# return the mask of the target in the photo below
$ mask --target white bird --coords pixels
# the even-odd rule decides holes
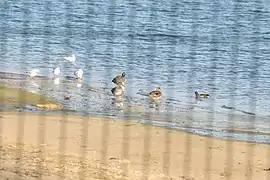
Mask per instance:
[[[60,67],[56,67],[58,68],[55,68],[53,72],[56,77],[57,75],[57,78],[60,74]]]
[[[30,73],[29,71],[29,76],[32,77],[34,77],[40,74],[40,73],[39,69],[33,69]]]
[[[75,75],[77,79],[82,79],[83,74],[83,70],[81,69],[77,70],[74,74]]]
[[[68,57],[64,57],[64,59],[71,62],[75,62],[76,58],[74,54],[73,55]]]

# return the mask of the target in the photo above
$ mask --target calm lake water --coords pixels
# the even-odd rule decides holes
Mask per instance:
[[[128,118],[132,117],[139,122],[182,129],[201,134],[219,137],[270,143],[270,50],[270,2],[265,0],[236,1],[228,0],[219,2],[210,0],[198,1],[160,1],[140,0],[130,2],[122,0],[112,1],[99,0],[90,2],[85,0],[67,1],[48,0],[44,2],[30,0],[0,1],[0,50],[1,72],[23,74],[35,68],[40,68],[42,78],[30,79],[24,76],[10,78],[6,73],[1,74],[2,80],[17,86],[52,97],[74,110],[118,118]],[[128,75],[124,101],[115,103],[110,93],[110,89],[114,86],[111,81],[113,77],[124,71]],[[165,94],[158,104],[149,103],[148,97],[142,95],[160,86]],[[84,79],[81,87],[73,77],[73,72],[81,67],[84,71]],[[61,68],[60,84],[56,85],[52,79],[52,69],[58,66]],[[195,100],[194,95],[195,91],[210,93],[210,99]],[[75,65],[63,60],[63,56],[69,56],[74,53],[77,58]],[[72,101],[66,101],[62,99],[66,95],[72,95]],[[127,110],[129,106],[133,107],[132,111]],[[242,131],[253,132],[251,135]],[[238,132],[230,133],[232,129]]]

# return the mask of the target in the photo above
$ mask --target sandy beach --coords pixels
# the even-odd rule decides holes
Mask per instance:
[[[270,7],[269,1],[238,1],[234,0],[222,1],[205,0],[201,1],[154,1],[148,0],[126,1],[106,1],[64,0],[37,1],[33,0],[9,1],[0,0],[0,60],[1,64],[0,75],[0,180],[169,180],[270,180],[270,98],[269,94],[270,80],[270,35],[269,31]]]
[[[242,179],[269,179],[270,175],[270,147],[269,145],[218,139],[210,137],[206,137],[173,130],[134,123],[127,121],[108,119],[93,117],[85,117],[70,115],[49,115],[19,112],[1,112],[0,117],[1,147],[0,151],[1,155],[0,179],[14,179],[18,178],[25,179],[56,179],[60,177],[64,179],[106,179],[110,180],[117,179],[182,179],[186,180],[219,179],[233,179],[237,180]]]

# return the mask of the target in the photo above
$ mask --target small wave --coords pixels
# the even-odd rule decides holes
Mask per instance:
[[[257,115],[254,113],[242,110],[237,109],[234,107],[223,105],[220,107],[227,109],[235,110],[236,111],[241,112],[245,114],[253,115]]]

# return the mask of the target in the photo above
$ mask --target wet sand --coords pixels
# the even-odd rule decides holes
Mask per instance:
[[[1,112],[0,117],[1,147],[0,151],[1,155],[0,179],[16,179],[17,176],[23,179],[56,179],[60,177],[67,179],[106,179],[110,180],[119,179],[135,180],[136,179],[181,179],[185,180],[220,179],[233,179],[237,180],[242,179],[269,179],[270,175],[270,145],[250,143],[206,137],[164,128],[134,123],[127,121],[116,120],[92,117],[85,117],[70,115],[49,115],[19,112]]]
[[[53,109],[58,110],[63,109],[63,106],[60,104],[49,98],[47,98],[36,93],[29,92],[24,90],[20,88],[14,88],[16,87],[11,88],[4,84],[0,84],[0,105],[9,106],[20,108],[22,108],[26,105],[28,105],[39,108],[40,109]]]

